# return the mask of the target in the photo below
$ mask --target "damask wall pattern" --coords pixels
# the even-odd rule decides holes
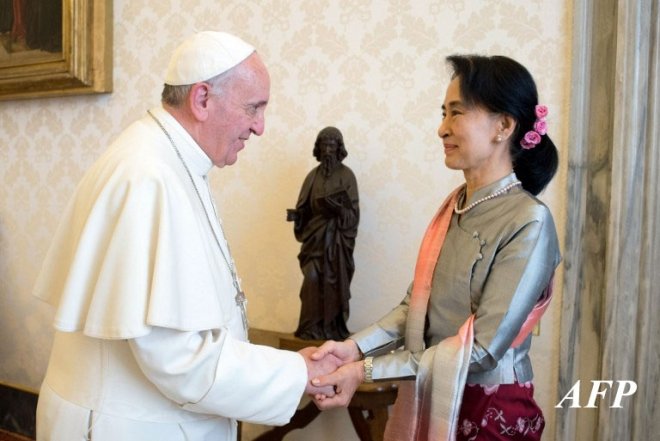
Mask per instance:
[[[444,168],[442,146],[436,133],[441,117],[440,107],[449,78],[443,58],[453,53],[506,54],[526,64],[538,82],[541,100],[550,107],[550,132],[562,152],[566,150],[570,62],[570,0],[356,0],[252,0],[129,1],[114,0],[114,93],[104,95],[0,102],[0,378],[1,382],[37,389],[45,371],[52,335],[52,308],[31,298],[31,289],[60,215],[84,171],[124,127],[158,102],[166,63],[175,44],[196,30],[228,30],[253,43],[266,61],[272,77],[271,99],[266,116],[266,133],[260,138],[251,138],[235,166],[212,171],[211,182],[248,299],[251,326],[289,332],[297,325],[301,276],[296,257],[299,247],[293,236],[292,225],[285,221],[285,209],[294,206],[303,177],[316,163],[311,153],[315,136],[325,126],[334,125],[343,132],[349,155],[344,162],[354,170],[360,187],[361,217],[355,254],[357,268],[353,283],[349,329],[356,331],[398,304],[411,280],[417,249],[426,225],[446,194],[461,182],[461,175]],[[538,396],[548,420],[547,439],[551,439],[557,365],[559,298],[546,316],[533,350]],[[326,434],[327,439],[354,439],[349,421],[342,412],[331,412],[308,428]],[[563,237],[565,165],[562,161],[560,173],[541,198],[549,204]]]

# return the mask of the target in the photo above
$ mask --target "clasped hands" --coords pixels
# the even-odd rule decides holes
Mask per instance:
[[[328,341],[319,347],[309,347],[298,351],[306,361],[308,372],[308,382],[305,392],[312,397],[317,407],[322,410],[338,407],[347,407],[356,389],[364,380],[364,369],[360,351],[356,343],[352,340],[348,339],[342,342]]]

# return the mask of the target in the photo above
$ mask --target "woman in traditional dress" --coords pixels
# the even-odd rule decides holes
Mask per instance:
[[[560,260],[556,230],[550,210],[536,197],[554,177],[558,163],[557,149],[546,132],[547,107],[539,104],[535,81],[524,66],[505,56],[456,55],[446,58],[453,71],[442,108],[444,116],[437,132],[443,143],[447,168],[464,171],[465,183],[450,194],[430,224],[421,245],[413,282],[402,303],[379,321],[342,342],[326,342],[316,354],[319,359],[329,353],[338,355],[347,363],[335,373],[318,379],[315,383],[335,385],[336,397],[316,396],[317,405],[323,409],[347,404],[356,388],[363,381],[415,379],[401,382],[399,395],[386,430],[386,439],[401,441],[410,439],[509,440],[540,440],[544,425],[543,414],[533,398],[532,367],[528,353],[532,342],[531,331],[551,298],[553,274]],[[402,350],[387,351],[404,343]]]

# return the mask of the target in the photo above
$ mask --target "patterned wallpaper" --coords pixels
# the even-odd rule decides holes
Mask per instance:
[[[211,181],[248,299],[251,326],[291,332],[297,324],[301,276],[296,257],[299,248],[284,210],[294,206],[303,177],[316,163],[311,153],[317,131],[330,124],[342,130],[349,155],[345,162],[357,175],[361,200],[361,218],[355,254],[356,265],[349,328],[355,331],[385,313],[401,299],[411,278],[417,249],[426,224],[445,195],[463,180],[461,175],[444,168],[442,149],[436,134],[441,115],[440,106],[448,80],[444,57],[452,53],[472,52],[510,55],[527,66],[538,81],[541,99],[550,106],[550,132],[562,151],[566,150],[570,63],[570,0],[359,0],[237,0],[144,1],[114,0],[114,93],[106,95],[0,102],[0,382],[37,389],[44,373],[52,336],[50,307],[31,298],[31,288],[61,212],[83,172],[125,126],[158,102],[165,67],[173,47],[195,30],[213,29],[234,32],[257,46],[272,74],[272,90],[264,137],[251,139],[236,165],[212,172]],[[546,439],[551,437],[557,364],[559,295],[544,322],[534,350],[538,396],[550,423]],[[554,212],[558,228],[563,236],[565,173],[565,160],[558,176],[542,197]],[[331,412],[308,429],[331,433],[336,425],[351,425],[342,412]],[[358,439],[349,433],[327,439]]]

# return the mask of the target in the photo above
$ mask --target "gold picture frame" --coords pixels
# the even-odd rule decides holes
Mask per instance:
[[[112,91],[112,0],[62,0],[61,50],[54,52],[38,50],[24,50],[11,53],[4,49],[0,58],[0,100],[8,100],[96,93],[107,93]]]

